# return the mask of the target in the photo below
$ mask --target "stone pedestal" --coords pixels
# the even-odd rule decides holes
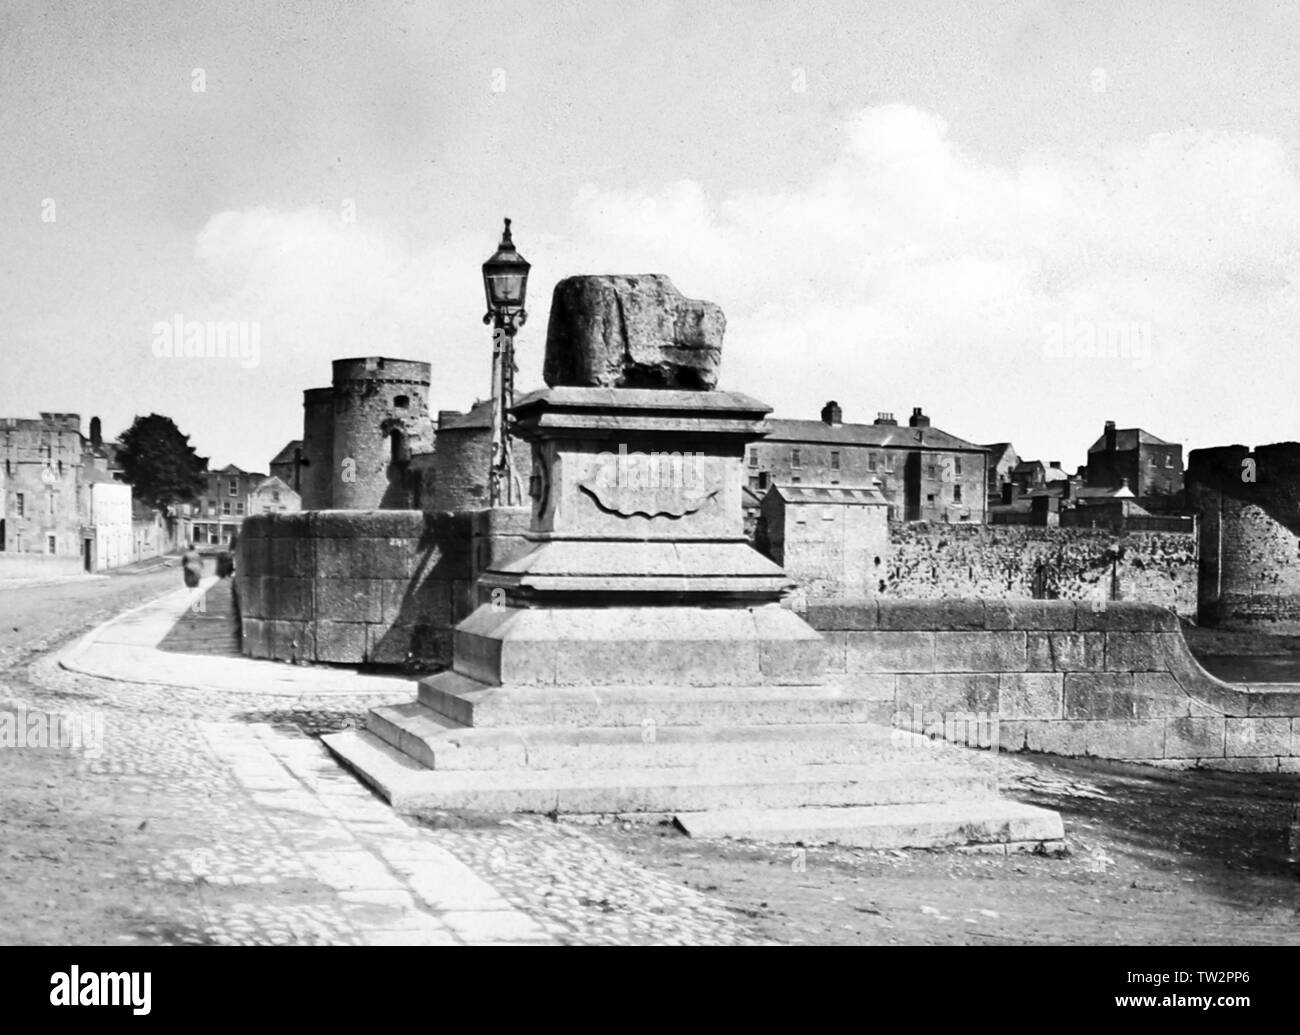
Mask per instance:
[[[741,393],[561,387],[532,393],[514,407],[517,434],[531,443],[533,453],[531,549],[512,561],[489,568],[479,581],[480,607],[454,630],[454,672],[490,686],[710,686],[820,683],[824,666],[821,637],[778,600],[794,584],[775,564],[752,549],[744,538],[741,498],[745,446],[762,435],[767,406]]]

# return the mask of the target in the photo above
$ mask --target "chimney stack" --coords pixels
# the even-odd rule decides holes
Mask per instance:
[[[877,417],[874,422],[875,425],[881,425],[896,426],[897,422],[892,412],[882,412],[878,413]]]
[[[89,434],[92,447],[99,448],[102,444],[102,427],[100,417],[94,416],[90,419]]]
[[[913,408],[912,414],[909,420],[909,426],[915,428],[925,428],[930,426],[930,419],[922,412],[922,408],[918,406]]]
[[[840,426],[842,423],[842,410],[838,403],[832,400],[827,402],[821,410],[821,418],[822,422],[830,426]]]
[[[1106,452],[1114,452],[1117,447],[1117,435],[1115,421],[1106,421],[1104,427],[1104,444]]]

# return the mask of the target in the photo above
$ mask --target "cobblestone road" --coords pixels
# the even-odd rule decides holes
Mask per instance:
[[[287,700],[283,694],[217,693],[111,681],[64,671],[47,655],[26,669],[22,699],[0,700],[0,706],[103,717],[103,753],[78,760],[73,771],[80,807],[137,833],[121,868],[94,877],[158,890],[159,906],[132,917],[113,941],[191,944],[733,944],[753,940],[749,928],[720,902],[637,865],[592,837],[580,826],[524,817],[457,827],[423,827],[402,818],[335,763],[315,734],[355,723],[383,697],[330,695]]]

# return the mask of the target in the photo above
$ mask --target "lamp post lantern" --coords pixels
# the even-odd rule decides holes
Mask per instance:
[[[527,315],[524,306],[530,265],[516,250],[511,237],[511,219],[505,218],[502,238],[497,250],[482,266],[485,293],[488,309],[483,323],[493,325],[492,409],[491,452],[489,479],[489,505],[494,506],[516,506],[520,494],[517,490],[511,458],[508,411],[513,402],[514,356],[514,338],[517,331],[526,321]]]

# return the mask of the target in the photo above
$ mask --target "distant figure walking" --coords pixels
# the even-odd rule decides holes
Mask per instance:
[[[203,569],[203,560],[194,543],[191,543],[190,548],[182,555],[182,565],[185,587],[194,588],[199,587]]]

